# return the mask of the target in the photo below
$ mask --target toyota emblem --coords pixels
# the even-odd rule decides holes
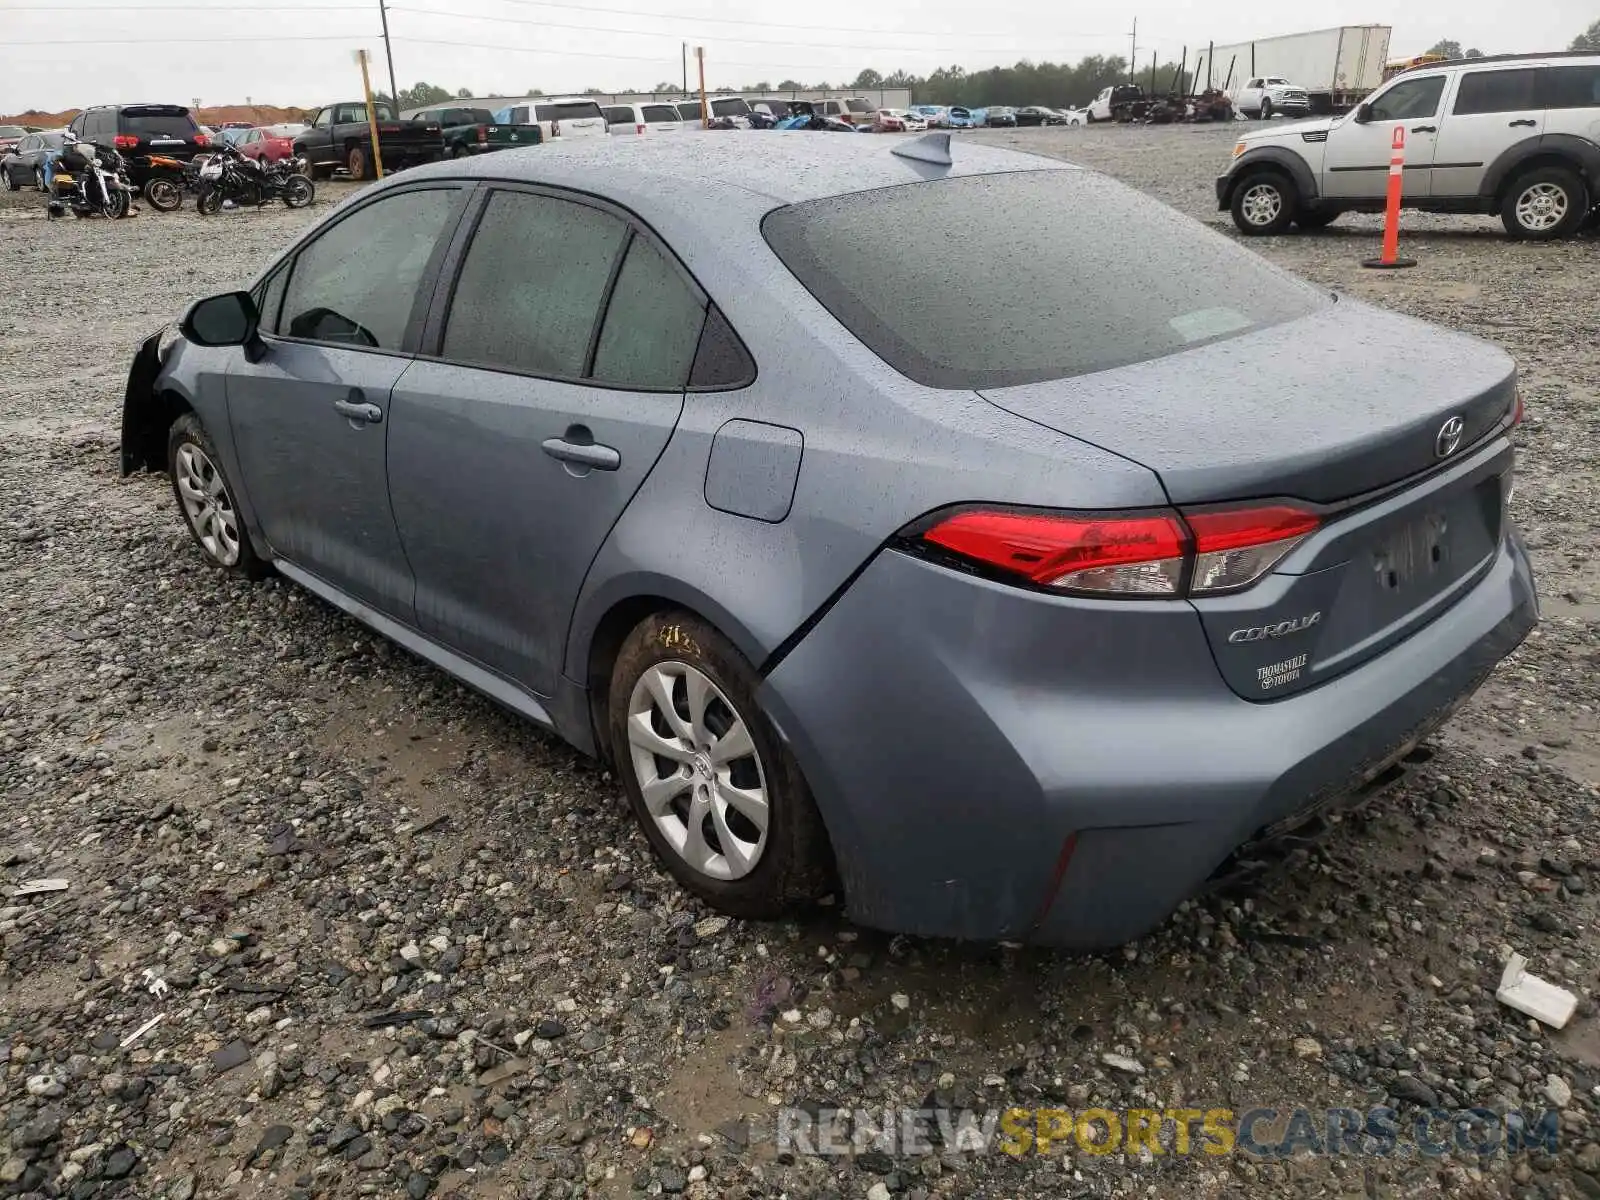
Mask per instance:
[[[1440,459],[1447,458],[1459,449],[1464,434],[1464,421],[1460,415],[1449,418],[1438,431],[1435,445],[1436,457]]]

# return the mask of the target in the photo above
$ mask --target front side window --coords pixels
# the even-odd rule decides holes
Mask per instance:
[[[676,390],[685,387],[704,319],[704,308],[673,265],[648,238],[636,235],[631,242],[610,299],[598,343],[592,372],[595,382],[623,387]]]
[[[1554,66],[1544,68],[1541,99],[1537,107],[1553,110],[1563,110],[1587,108],[1600,108],[1600,66],[1589,65],[1585,66]]]
[[[435,188],[397,194],[372,203],[336,223],[298,253],[289,281],[279,329],[285,336],[366,348],[400,351],[420,283],[459,192],[454,188]]]
[[[1452,111],[1453,115],[1470,115],[1519,112],[1535,108],[1535,85],[1538,73],[1531,68],[1472,72],[1462,75]]]
[[[324,109],[319,112],[314,121],[314,128],[325,129],[332,127],[334,110],[330,109]]]
[[[590,206],[543,195],[502,191],[492,194],[467,253],[451,300],[441,354],[450,361],[549,377],[578,378],[585,375],[590,344],[613,267],[628,230],[619,218]]]
[[[1442,74],[1421,78],[1411,79],[1396,84],[1369,105],[1370,120],[1374,122],[1403,121],[1431,117],[1437,114],[1446,80]]]
[[[938,388],[980,389],[1066,378],[1145,361],[1296,319],[1331,303],[1322,292],[1277,270],[1230,240],[1201,230],[1169,208],[1101,176],[1075,170],[1043,170],[960,177],[812,200],[775,210],[763,220],[762,231],[773,251],[828,311],[879,357],[912,380]],[[1084,237],[1082,213],[1117,211],[1118,237]],[[906,229],[960,229],[959,239],[905,239]],[[1198,293],[1191,284],[1196,277],[1208,281]]]

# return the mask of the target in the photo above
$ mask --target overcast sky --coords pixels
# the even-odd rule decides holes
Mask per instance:
[[[1141,63],[1153,49],[1175,62],[1185,46],[1241,41],[1342,24],[1390,24],[1394,57],[1421,52],[1442,37],[1491,53],[1562,49],[1600,16],[1600,0],[1549,0],[1527,5],[1471,0],[1334,0],[1313,6],[1265,5],[1237,0],[1144,0],[1121,15],[1100,4],[1028,0],[998,6],[962,0],[912,0],[899,4],[791,5],[694,0],[602,0],[547,3],[530,0],[397,0],[389,10],[395,69],[402,88],[421,80],[483,94],[640,89],[680,77],[680,42],[706,46],[708,87],[794,79],[844,84],[865,67],[920,73],[956,62],[970,70],[1019,60],[1074,61],[1090,53],[1128,55],[1131,24],[1137,14]],[[363,45],[373,53],[383,87],[387,80],[376,0],[157,0],[144,6],[117,0],[0,0],[0,113],[129,100],[314,105],[360,92],[351,50]],[[808,9],[838,22],[805,20]]]

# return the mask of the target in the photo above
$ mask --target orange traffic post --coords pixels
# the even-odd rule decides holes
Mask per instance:
[[[1398,256],[1399,224],[1403,191],[1405,147],[1405,126],[1396,124],[1393,132],[1392,147],[1389,171],[1384,238],[1381,257],[1364,260],[1362,266],[1374,269],[1400,269],[1414,267],[1418,264],[1415,259],[1403,259]]]

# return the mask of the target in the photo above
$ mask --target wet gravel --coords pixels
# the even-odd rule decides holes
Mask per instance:
[[[1406,218],[1417,271],[1378,277],[1355,266],[1377,240],[1374,220],[1348,217],[1323,234],[1256,243],[1268,257],[1331,286],[1496,340],[1521,360],[1528,405],[1515,512],[1531,543],[1547,604],[1542,628],[1426,750],[1407,785],[1238,891],[1190,903],[1163,930],[1122,951],[1091,957],[891,938],[822,916],[773,926],[726,921],[689,900],[654,865],[608,775],[279,579],[249,586],[207,571],[187,542],[164,478],[118,479],[115,446],[124,372],[135,343],[194,296],[236,285],[323,209],[47,223],[35,192],[0,198],[0,465],[0,965],[0,1194],[59,1196],[883,1197],[1600,1195],[1600,1040],[1595,1017],[1600,582],[1594,497],[1600,349],[1592,238],[1555,246],[1511,245],[1487,218]],[[848,1158],[794,1157],[774,1142],[778,1108],[1324,1108],[1561,1112],[1556,1151],[1494,1157],[1272,1158],[1088,1151],[1067,1141],[1047,1155],[864,1152]],[[981,135],[1098,166],[1214,224],[1211,179],[1227,157],[1230,130],[1096,129]],[[1581,998],[1565,1032],[1542,1031],[1492,998],[1509,947]],[[1115,237],[1115,213],[1083,213],[1085,231]],[[64,879],[63,889],[11,898],[21,883]]]

